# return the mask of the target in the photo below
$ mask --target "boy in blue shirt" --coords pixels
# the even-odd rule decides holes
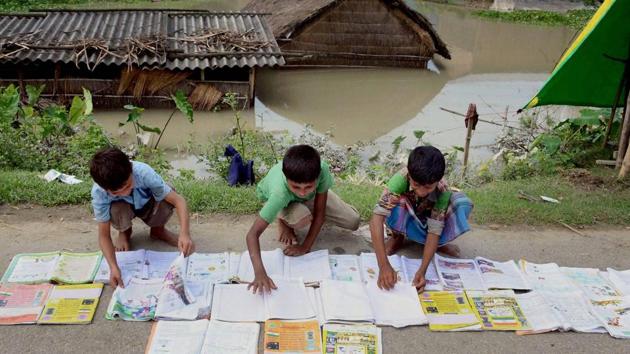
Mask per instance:
[[[114,287],[119,286],[124,287],[121,277],[121,273],[116,261],[115,251],[128,251],[130,247],[130,240],[132,233],[132,219],[139,216],[150,228],[150,235],[152,239],[160,240],[176,247],[187,256],[194,251],[194,245],[189,232],[189,215],[185,199],[174,191],[150,166],[142,162],[132,161],[120,150],[116,148],[107,148],[96,153],[90,163],[90,173],[95,183],[91,191],[94,214],[98,225],[99,244],[110,269],[110,285]],[[180,224],[180,232],[178,237],[164,227],[173,213],[174,207],[177,211]],[[115,248],[111,238],[111,226],[119,232]]]

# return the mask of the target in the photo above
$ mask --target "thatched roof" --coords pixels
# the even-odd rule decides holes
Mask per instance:
[[[253,0],[243,8],[243,11],[263,13],[269,13],[266,19],[276,39],[288,39],[303,26],[313,20],[326,11],[344,0]],[[381,1],[388,6],[399,9],[422,28],[428,32],[433,40],[436,52],[447,59],[451,58],[450,53],[446,45],[439,36],[433,26],[428,19],[405,4],[403,0],[374,0]]]

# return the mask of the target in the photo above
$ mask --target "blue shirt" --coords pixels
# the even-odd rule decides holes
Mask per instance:
[[[92,204],[96,221],[101,222],[107,222],[111,219],[110,212],[111,203],[117,201],[124,201],[132,205],[135,210],[140,210],[152,197],[158,202],[163,200],[172,189],[165,183],[161,176],[156,173],[149,165],[141,162],[132,161],[132,167],[133,185],[131,194],[127,196],[113,196],[94,182],[91,193],[92,199]]]

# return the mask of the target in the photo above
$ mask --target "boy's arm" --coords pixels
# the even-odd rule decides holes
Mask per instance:
[[[414,277],[412,284],[416,287],[418,291],[423,291],[426,284],[425,274],[437,250],[438,246],[439,239],[439,235],[429,232],[424,247],[422,261],[421,265]]]
[[[327,197],[327,192],[322,193],[317,193],[314,200],[313,220],[312,221],[309,230],[305,239],[301,245],[291,245],[284,249],[285,255],[292,256],[299,256],[309,252],[319,233],[325,220]]]
[[[99,244],[102,252],[108,264],[110,271],[110,285],[115,288],[119,286],[124,288],[124,285],[122,281],[121,274],[120,270],[117,264],[115,251],[111,237],[110,232],[110,222],[109,221],[105,222],[98,222],[98,230]]]
[[[194,250],[194,244],[190,236],[189,227],[189,213],[185,199],[180,195],[174,191],[170,191],[166,196],[164,200],[175,207],[178,217],[180,225],[180,230],[178,238],[178,249],[186,256],[190,255]]]
[[[252,289],[254,294],[257,292],[261,294],[268,293],[273,289],[277,289],[277,288],[272,279],[267,274],[262,261],[260,249],[259,237],[270,224],[259,216],[258,216],[247,234],[246,239],[247,246],[254,271],[255,277],[253,281],[249,284],[248,289]]]
[[[370,221],[370,230],[373,247],[375,252],[379,268],[379,277],[377,283],[378,287],[382,289],[388,290],[394,287],[394,286],[397,281],[397,274],[391,266],[385,251],[384,232],[383,225],[385,220],[385,216],[374,213]]]

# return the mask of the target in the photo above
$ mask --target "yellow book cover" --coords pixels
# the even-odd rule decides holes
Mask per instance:
[[[316,353],[318,354],[322,352],[321,346],[322,342],[318,320],[300,321],[291,321],[269,320],[265,322],[264,353],[305,353],[309,354]]]
[[[54,287],[38,321],[39,324],[89,324],[93,319],[103,287],[103,283],[96,283],[92,284],[70,285],[60,285]]]
[[[367,354],[382,354],[381,329],[373,325],[356,325],[334,324],[325,324],[323,328],[323,336],[324,354],[331,354],[358,353]]]
[[[52,275],[51,280],[58,283],[71,284],[75,284],[88,283],[92,282],[100,266],[102,258],[102,254],[100,251],[94,252],[82,253],[64,252],[66,251],[60,253],[59,259],[55,269]]]
[[[470,304],[480,321],[483,330],[499,330],[518,331],[530,329],[530,326],[525,316],[516,299],[513,291],[509,290],[503,291],[465,291]]]
[[[418,295],[423,309],[427,317],[429,324],[429,329],[433,331],[479,330],[481,328],[480,323],[475,313],[469,304],[464,291],[426,291]]]

